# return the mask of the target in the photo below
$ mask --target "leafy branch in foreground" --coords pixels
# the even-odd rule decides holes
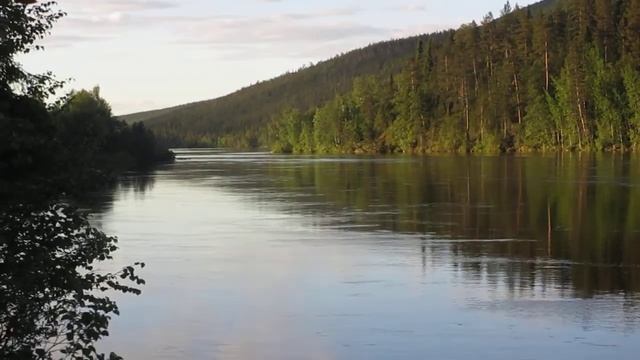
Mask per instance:
[[[48,35],[55,22],[66,15],[63,11],[56,9],[57,2],[53,1],[46,1],[31,5],[11,0],[0,0],[0,93],[9,93],[12,89],[18,89],[20,93],[39,99],[44,99],[59,89],[62,84],[54,78],[52,73],[32,74],[24,70],[22,66],[16,61],[15,56],[19,54],[24,54],[43,49],[41,45],[35,43]]]
[[[89,224],[87,218],[68,205],[56,204],[41,209],[20,205],[0,214],[0,310],[0,359],[79,359],[90,358],[105,359],[105,354],[99,354],[94,344],[101,338],[109,335],[107,329],[112,315],[120,315],[115,301],[108,297],[109,293],[130,293],[138,295],[142,292],[136,287],[146,282],[136,274],[136,269],[144,267],[144,263],[136,263],[117,272],[102,273],[95,268],[98,263],[112,259],[112,254],[117,248],[117,239],[106,235]],[[109,359],[120,359],[113,352]]]

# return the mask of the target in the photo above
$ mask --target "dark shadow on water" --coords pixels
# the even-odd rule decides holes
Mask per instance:
[[[131,172],[121,176],[107,187],[99,190],[86,192],[78,196],[74,196],[69,199],[72,203],[76,204],[80,209],[86,210],[98,215],[107,212],[111,210],[116,197],[124,193],[131,193],[135,196],[142,196],[153,189],[156,181],[156,170]]]

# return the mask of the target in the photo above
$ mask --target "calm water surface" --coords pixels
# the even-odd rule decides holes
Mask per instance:
[[[122,316],[115,319],[103,347],[131,359],[593,359],[638,359],[640,352],[640,159],[607,156],[593,157],[318,157],[278,156],[261,153],[231,153],[218,150],[180,150],[177,163],[148,175],[126,177],[115,190],[97,194],[90,206],[95,224],[121,239],[115,267],[141,260],[148,264],[143,273],[147,283],[142,296],[120,298]]]

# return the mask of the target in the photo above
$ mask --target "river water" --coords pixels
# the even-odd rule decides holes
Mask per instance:
[[[119,236],[120,248],[112,266],[116,267],[143,260],[148,265],[141,274],[148,281],[141,296],[119,296],[121,316],[112,320],[111,335],[100,347],[131,359],[555,359],[637,359],[640,353],[640,159],[611,155],[589,156],[567,155],[516,157],[317,157],[186,149],[177,151],[177,161],[150,174],[125,176],[116,188],[91,197],[92,221],[107,233]]]

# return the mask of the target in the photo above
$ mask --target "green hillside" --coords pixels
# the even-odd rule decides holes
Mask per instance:
[[[127,122],[145,121],[159,136],[169,140],[172,145],[216,145],[220,137],[242,133],[248,136],[234,137],[235,145],[255,144],[259,136],[259,129],[270,120],[285,107],[309,108],[323,103],[340,93],[350,90],[354,77],[383,72],[397,72],[415,49],[417,38],[413,37],[379,43],[341,55],[307,68],[247,87],[221,98],[189,104],[171,108],[127,115],[120,117]]]

